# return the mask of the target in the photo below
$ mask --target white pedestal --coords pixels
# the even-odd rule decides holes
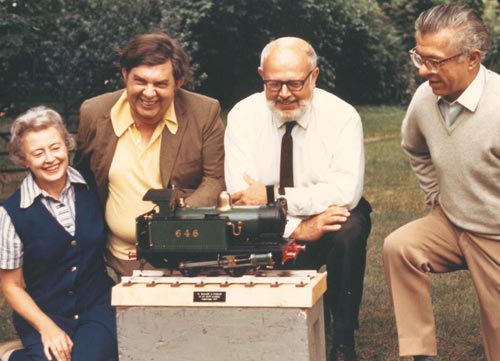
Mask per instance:
[[[213,361],[251,361],[256,360],[322,361],[326,360],[323,305],[322,296],[326,289],[326,274],[313,271],[293,271],[285,276],[274,270],[265,277],[246,276],[237,278],[223,277],[197,277],[193,278],[175,277],[134,277],[126,279],[113,288],[112,302],[117,308],[118,341],[120,361]]]

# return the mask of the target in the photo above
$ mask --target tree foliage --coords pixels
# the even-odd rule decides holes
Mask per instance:
[[[479,14],[483,14],[483,0],[399,0],[377,0],[383,10],[390,19],[403,43],[406,49],[412,49],[415,43],[415,38],[414,23],[420,13],[434,6],[445,3],[457,3],[465,5],[473,9]]]
[[[227,107],[248,94],[263,88],[256,70],[259,64],[260,51],[268,41],[281,36],[299,36],[309,41],[318,52],[321,71],[318,86],[337,93],[348,101],[360,103],[400,102],[405,99],[414,71],[408,68],[407,50],[414,41],[412,25],[419,12],[439,1],[436,0],[268,0],[36,0],[0,0],[0,80],[4,86],[0,90],[0,106],[4,108],[33,98],[39,101],[54,99],[62,100],[67,108],[76,108],[83,99],[122,86],[115,51],[134,35],[157,29],[165,30],[179,40],[191,57],[191,64],[195,74],[192,86],[195,90],[217,98]],[[498,11],[489,6],[489,17],[492,24],[497,24]],[[482,8],[482,0],[468,0],[473,5]]]
[[[484,13],[483,18],[489,29],[491,40],[492,38],[492,46],[485,60],[485,64],[490,68],[495,71],[500,72],[500,42],[495,40],[500,38],[500,1],[496,0],[484,0]]]
[[[4,67],[1,80],[8,84],[8,92],[0,94],[11,101],[37,99],[50,99],[55,98],[63,101],[68,108],[76,106],[85,97],[110,89],[116,88],[119,74],[115,63],[116,59],[114,51],[126,39],[138,32],[146,31],[159,21],[158,8],[151,6],[149,1],[130,1],[118,2],[111,0],[41,0],[35,1],[2,1],[0,30],[4,29],[9,30],[2,40],[9,42],[16,38],[13,26],[19,23],[18,28],[22,28],[12,52],[0,53],[0,60]]]
[[[199,61],[202,78],[206,78],[201,86],[201,90],[231,104],[238,99],[262,88],[261,82],[256,70],[260,61],[260,52],[265,44],[271,40],[283,36],[297,36],[308,40],[316,50],[319,56],[320,75],[319,86],[337,93],[348,100],[358,102],[398,101],[403,97],[405,88],[404,79],[398,73],[402,68],[400,42],[375,1],[365,0],[352,1],[342,0],[304,0],[299,2],[292,0],[255,0],[250,2],[245,0],[219,0],[205,7],[206,11],[193,28],[192,34],[198,44],[204,44],[194,52],[193,57]]]

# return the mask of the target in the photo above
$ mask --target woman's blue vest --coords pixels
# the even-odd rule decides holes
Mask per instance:
[[[103,255],[104,248],[106,244],[106,230],[103,216],[94,187],[89,188],[83,184],[74,184],[75,194],[76,231],[74,236],[68,233],[49,212],[38,197],[29,208],[20,209],[20,191],[18,190],[2,204],[8,213],[23,244],[23,273],[27,292],[41,309],[71,336],[81,315],[86,314],[85,318],[89,317],[88,313],[94,306],[110,304],[110,292],[113,282],[107,275]],[[39,339],[39,333],[18,315],[14,313],[14,323],[23,342],[32,336]],[[97,312],[96,317],[103,317]]]

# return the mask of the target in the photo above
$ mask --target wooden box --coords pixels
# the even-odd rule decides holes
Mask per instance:
[[[170,360],[181,361],[240,361],[264,360],[321,361],[326,359],[322,294],[326,291],[326,274],[313,271],[270,271],[263,275],[236,277],[166,277],[160,273],[146,271],[127,278],[113,288],[112,302],[117,308],[118,341],[120,361]]]

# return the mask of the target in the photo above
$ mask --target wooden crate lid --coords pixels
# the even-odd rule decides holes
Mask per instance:
[[[315,271],[267,271],[262,274],[251,275],[239,277],[215,276],[187,277],[166,276],[160,271],[136,271],[132,277],[123,277],[122,282],[112,288],[112,304],[116,306],[145,306],[220,307],[269,307],[312,308],[326,290],[326,272],[319,273]]]

